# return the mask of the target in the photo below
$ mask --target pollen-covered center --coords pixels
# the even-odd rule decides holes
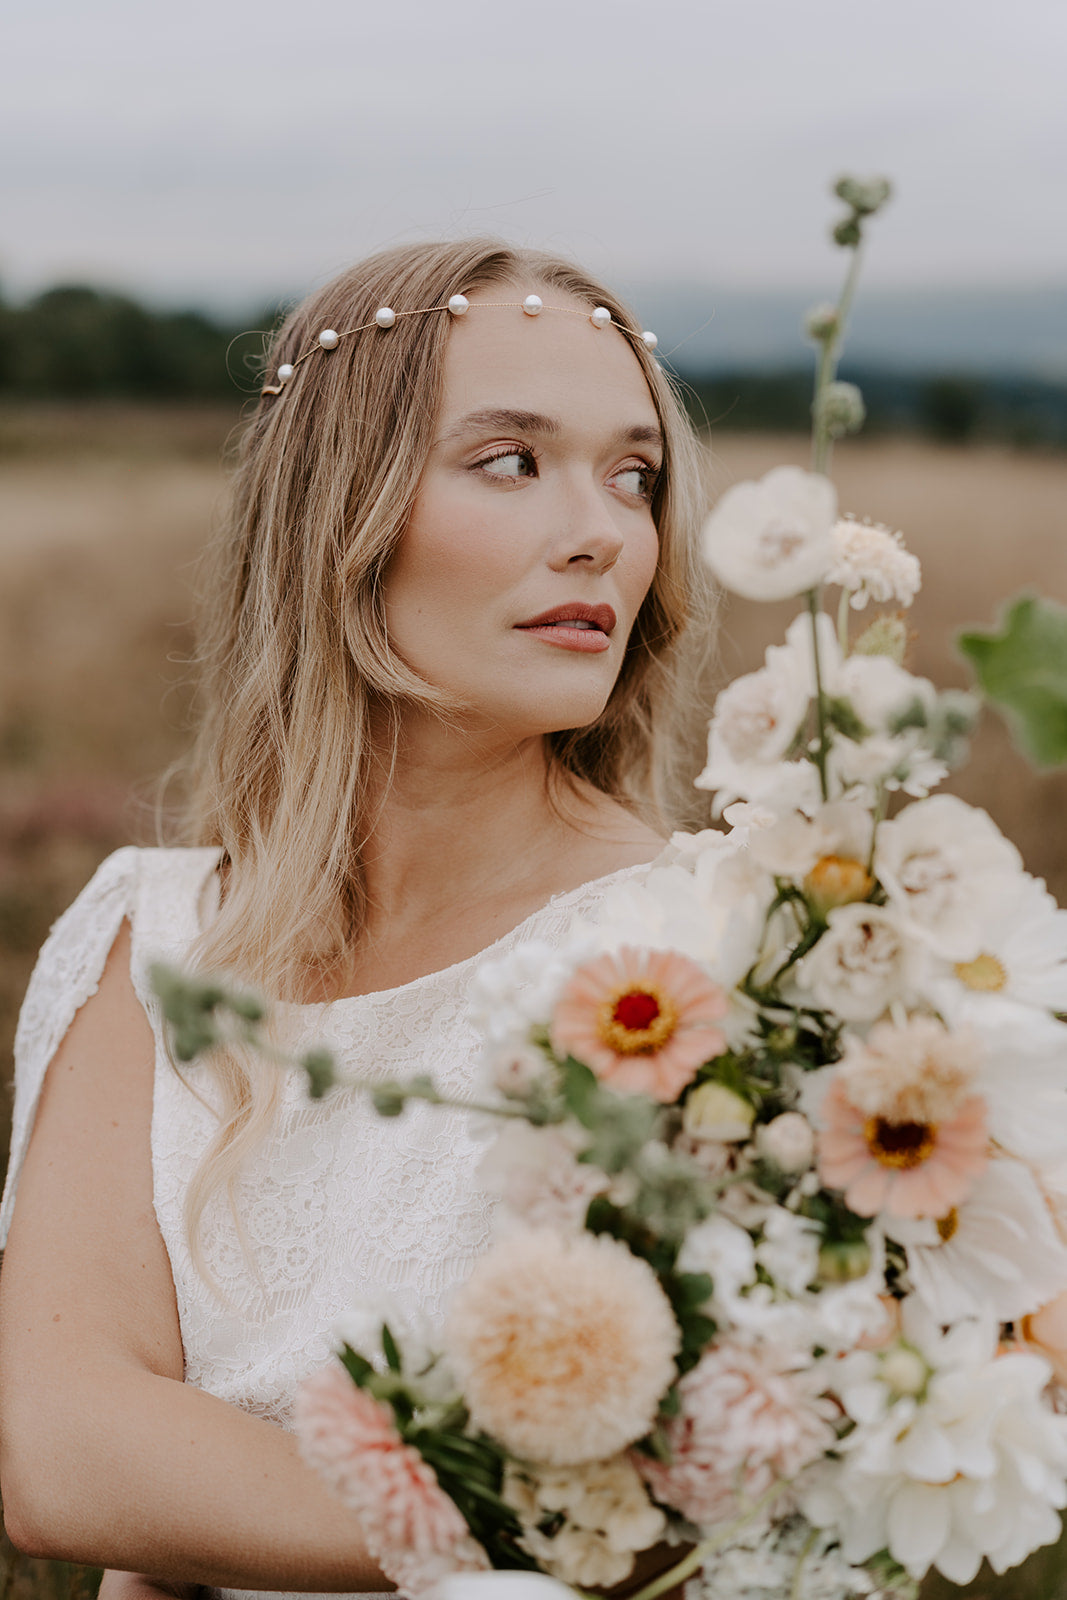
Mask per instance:
[[[918,1166],[927,1160],[933,1151],[936,1140],[936,1130],[933,1124],[922,1122],[891,1122],[876,1116],[867,1119],[864,1125],[864,1137],[871,1155],[883,1166],[899,1170],[907,1170]]]
[[[959,1224],[959,1216],[957,1208],[953,1207],[950,1211],[936,1220],[936,1228],[941,1242],[946,1243],[952,1239],[958,1230]]]
[[[1008,979],[1006,969],[997,957],[987,952],[983,952],[971,961],[955,963],[954,970],[956,976],[968,989],[978,992],[998,992],[1006,987]]]
[[[663,1048],[675,1031],[678,1021],[678,1009],[668,995],[656,985],[645,982],[615,990],[606,998],[600,1009],[597,1030],[602,1041],[616,1052],[626,1055],[655,1052]]]
[[[759,560],[770,568],[790,559],[805,543],[811,532],[805,523],[800,522],[796,525],[774,521],[761,530],[758,543]]]

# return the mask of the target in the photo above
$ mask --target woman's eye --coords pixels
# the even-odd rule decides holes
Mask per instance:
[[[654,489],[657,475],[656,471],[649,466],[634,465],[625,468],[614,475],[613,482],[625,492],[643,498],[650,498]]]
[[[536,464],[531,452],[511,449],[489,457],[478,463],[479,468],[494,476],[511,479],[536,476]]]

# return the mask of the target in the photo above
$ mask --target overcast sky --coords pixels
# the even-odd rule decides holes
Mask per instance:
[[[0,224],[0,283],[13,296],[72,277],[127,288],[155,299],[239,308],[306,289],[362,253],[398,240],[485,231],[570,253],[623,287],[663,279],[720,285],[836,287],[840,270],[828,243],[828,179],[844,169],[891,174],[899,196],[873,229],[868,285],[1065,283],[1067,278],[1067,0],[432,0],[90,0],[23,0],[4,25],[0,149],[6,170]]]

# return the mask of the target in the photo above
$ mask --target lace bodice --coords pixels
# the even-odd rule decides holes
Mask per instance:
[[[16,1037],[16,1087],[11,1162],[0,1217],[0,1243],[6,1238],[14,1194],[45,1070],[80,1006],[95,992],[106,958],[124,918],[132,925],[132,979],[157,1040],[151,1144],[156,1215],[173,1271],[188,1381],[281,1426],[289,1426],[295,1385],[330,1356],[332,1324],[356,1299],[384,1292],[436,1322],[450,1288],[464,1278],[490,1238],[491,1202],[475,1183],[482,1146],[478,1130],[464,1114],[416,1103],[398,1119],[380,1120],[366,1095],[353,1089],[310,1101],[302,1072],[286,1075],[277,1132],[248,1163],[237,1188],[237,1207],[250,1249],[244,1251],[230,1207],[221,1196],[206,1211],[202,1240],[206,1264],[227,1298],[223,1305],[193,1264],[185,1235],[183,1207],[187,1184],[216,1128],[210,1073],[196,1065],[179,1076],[165,1055],[159,1009],[146,978],[152,960],[183,963],[210,904],[217,854],[214,850],[124,850],[112,855],[50,933],[31,982]],[[471,1097],[479,1041],[466,1013],[469,982],[480,955],[396,988],[322,1005],[282,1007],[279,1014],[287,1044],[297,1048],[321,1041],[368,1080],[431,1074],[440,1087],[458,1098]],[[588,915],[611,885],[649,869],[631,866],[558,896],[490,947],[494,956],[533,937],[559,944],[573,916]]]

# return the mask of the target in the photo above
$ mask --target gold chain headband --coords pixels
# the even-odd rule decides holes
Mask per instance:
[[[344,338],[375,327],[383,331],[391,328],[399,318],[445,311],[455,318],[465,315],[471,304],[465,295],[455,294],[446,304],[398,312],[387,306],[380,306],[371,322],[340,332],[327,328],[319,333],[316,344],[304,352],[292,363],[282,363],[277,370],[277,382],[262,386],[261,395],[280,395],[296,368],[319,350],[330,351]],[[528,316],[535,317],[546,309],[559,313],[586,317],[597,330],[613,325],[629,337],[633,337],[629,329],[614,320],[608,307],[598,306],[591,312],[579,311],[569,307],[546,307],[538,295],[530,294],[521,302],[477,302],[487,308],[521,309]],[[640,340],[650,352],[656,349],[658,342],[656,335],[646,330],[640,334]]]

